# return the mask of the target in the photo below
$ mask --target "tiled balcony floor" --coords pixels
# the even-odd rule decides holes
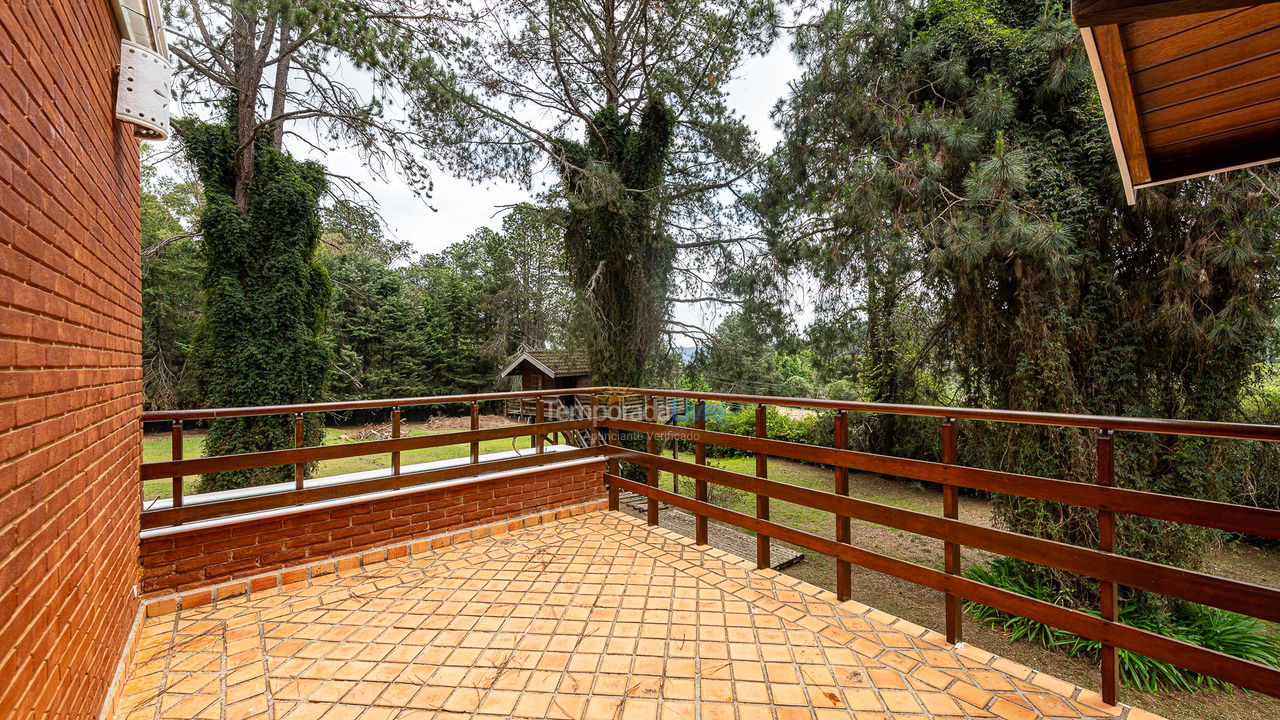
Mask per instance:
[[[758,572],[736,557],[696,547],[691,541],[616,513],[595,513],[468,542],[263,596],[242,597],[147,620],[115,701],[115,718],[410,720],[487,715],[499,717],[613,719],[896,718],[950,717],[1051,718],[1103,717],[1120,714],[1091,693],[964,645],[949,649],[938,635],[856,603],[837,604],[832,595],[773,571]]]

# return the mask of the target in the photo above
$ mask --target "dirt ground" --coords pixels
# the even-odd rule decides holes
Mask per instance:
[[[1249,693],[1143,693],[1122,687],[1121,701],[1176,720],[1275,720],[1280,714],[1280,700]],[[854,566],[853,571],[853,599],[927,627],[939,627],[943,612],[943,594],[922,589],[914,584]],[[1086,658],[1072,658],[1028,642],[1011,642],[997,631],[966,617],[964,632],[967,642],[1087,688],[1098,688],[1097,666]],[[942,568],[942,542],[876,526],[855,522],[852,529],[853,545],[936,568]],[[1213,552],[1208,562],[1208,572],[1271,586],[1280,586],[1280,552],[1241,544],[1222,547]],[[878,476],[858,474],[850,477],[851,493],[857,496],[928,512],[927,507],[941,508],[941,492]],[[806,559],[784,571],[821,587],[834,589],[835,567],[834,559],[806,551]],[[966,522],[989,526],[991,522],[990,506],[985,500],[961,496],[959,517]],[[965,565],[981,560],[985,553],[967,548],[962,554]],[[775,502],[774,517],[785,516],[787,504]]]
[[[402,426],[402,435],[430,434],[439,432],[471,430],[470,415],[465,416],[434,416],[424,421],[403,421]],[[338,441],[347,442],[386,439],[391,437],[391,424],[389,420],[384,422],[353,426],[341,425],[330,426],[330,430],[339,432]],[[479,424],[481,429],[518,424],[501,415],[480,415]]]
[[[458,431],[471,429],[469,416],[454,417],[450,416],[434,416],[426,421],[419,423],[413,423],[412,427],[432,432],[445,431]],[[523,424],[511,420],[502,415],[480,415],[479,424],[481,429],[519,424]]]

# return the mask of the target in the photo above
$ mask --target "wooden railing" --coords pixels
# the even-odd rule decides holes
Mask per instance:
[[[950,643],[963,639],[962,601],[973,601],[1101,642],[1102,696],[1114,704],[1118,687],[1117,649],[1124,649],[1280,698],[1280,670],[1183,642],[1117,622],[1117,586],[1131,587],[1280,623],[1280,590],[1115,554],[1115,514],[1127,514],[1269,538],[1280,538],[1280,511],[1113,487],[1114,432],[1128,432],[1280,442],[1280,426],[887,404],[664,390],[601,387],[286,406],[143,413],[144,422],[172,422],[174,459],[142,465],[141,480],[174,478],[174,506],[142,513],[143,528],[293,505],[592,456],[606,456],[610,508],[617,509],[620,489],[648,497],[647,522],[657,524],[660,501],[688,511],[695,516],[695,542],[706,545],[709,519],[757,533],[757,564],[768,568],[770,537],[835,558],[839,599],[849,599],[851,564],[881,572],[945,593],[945,634]],[[181,459],[182,420],[372,409],[392,412],[392,439],[204,458]],[[1077,428],[1095,433],[1097,468],[1092,484],[959,465],[956,424],[965,420]],[[183,504],[180,478],[201,473],[290,465],[391,452],[392,473],[373,479],[308,487],[300,479],[292,489],[220,501]],[[957,518],[957,492],[962,487],[1090,508],[1098,512],[1099,547],[1082,547],[968,523]],[[1049,603],[974,581],[960,574],[960,548],[975,548],[1099,579],[1102,600],[1098,615]],[[941,463],[847,450],[849,412],[936,418],[940,421]],[[943,487],[939,516],[848,497],[850,469],[937,483]],[[850,522],[855,519],[942,540],[944,565],[941,571],[851,545]],[[479,430],[479,403],[512,399],[543,401],[568,394],[576,395],[582,417],[550,420],[535,410],[536,424]],[[834,411],[835,448],[768,439],[768,405]],[[402,407],[470,403],[472,430],[409,438],[398,437]],[[771,456],[832,466],[834,492],[795,486],[767,478]],[[470,463],[416,472],[402,472],[398,456],[404,450],[470,443]],[[771,498],[833,513],[833,539],[771,521]],[[705,430],[706,402],[756,406],[754,435],[744,436]],[[535,455],[479,463],[480,441],[531,434]],[[707,445],[754,453],[754,476],[707,466]],[[754,516],[717,506],[707,500],[710,483],[755,494]],[[590,436],[589,447],[544,455],[545,436],[577,431]],[[661,423],[663,405],[674,399],[694,402],[694,428]],[[667,436],[695,446],[692,462],[657,455],[657,438]],[[656,487],[659,471],[694,479],[693,498]],[[629,481],[620,474],[619,461],[646,468],[646,482]],[[641,420],[626,411],[625,396],[647,397]],[[623,446],[621,432],[643,434],[645,451]]]
[[[705,543],[708,518],[757,533],[757,567],[769,567],[769,537],[834,557],[837,567],[837,597],[850,598],[850,563],[944,592],[946,638],[953,643],[963,638],[961,602],[972,601],[1101,642],[1102,694],[1106,703],[1115,704],[1118,686],[1117,649],[1124,649],[1280,698],[1280,670],[1118,623],[1116,586],[1127,586],[1280,623],[1280,590],[1114,554],[1114,516],[1122,513],[1270,538],[1280,538],[1280,511],[1113,487],[1113,434],[1118,431],[1280,442],[1280,426],[883,404],[646,389],[632,390],[653,398],[683,397],[696,400],[695,427],[675,429],[655,422],[605,418],[598,424],[607,429],[609,505],[616,510],[618,490],[625,490],[680,508],[694,514],[696,542]],[[1089,484],[959,465],[955,423],[962,419],[1089,429],[1096,433],[1097,483]],[[956,494],[963,487],[1091,508],[1099,513],[1099,548],[1087,548],[959,521]],[[972,580],[960,575],[960,547],[976,548],[1100,580],[1102,602],[1098,615],[1041,601]],[[846,449],[849,412],[939,418],[943,462],[898,458]],[[942,517],[847,497],[849,469],[942,484]],[[939,570],[849,545],[849,522],[855,519],[944,541],[944,570]],[[835,447],[829,448],[768,439],[766,406],[835,410]],[[833,466],[833,493],[766,479],[771,456]],[[770,521],[770,498],[835,514],[835,540]],[[710,401],[757,406],[754,437],[705,430],[705,402]],[[712,445],[755,454],[755,476],[706,466],[706,447]],[[756,515],[752,516],[708,503],[708,482],[756,495]],[[653,438],[665,435],[695,445],[694,463],[657,455]],[[658,470],[695,480],[695,497],[691,498],[656,487]],[[619,460],[647,468],[646,484],[626,479],[619,474]],[[643,433],[649,439],[644,452],[620,445],[619,432]],[[649,523],[656,523],[656,511],[650,510]]]
[[[545,454],[546,437],[559,433],[566,436],[577,431],[590,431],[595,424],[591,417],[590,396],[577,419],[543,422],[540,411],[537,424],[480,429],[480,404],[521,397],[539,407],[574,391],[550,390],[275,406],[146,412],[141,419],[145,423],[171,423],[172,460],[141,464],[140,481],[171,479],[171,506],[142,511],[141,528],[153,528],[437,482],[486,473],[541,466],[601,454],[595,447]],[[184,422],[221,418],[269,416],[293,416],[295,423],[295,448],[210,457],[183,459]],[[291,489],[195,503],[186,502],[182,493],[184,479],[193,475],[284,466],[295,466],[295,483]],[[391,414],[391,438],[330,445],[305,447],[301,429],[306,413],[337,413],[385,409]],[[368,479],[308,486],[302,471],[307,463],[389,453],[392,464],[389,475]],[[401,418],[404,408],[460,404],[470,406],[470,430],[401,438]],[[401,471],[401,453],[411,450],[469,444],[469,463],[410,472]],[[527,436],[534,451],[533,455],[480,462],[479,442]]]

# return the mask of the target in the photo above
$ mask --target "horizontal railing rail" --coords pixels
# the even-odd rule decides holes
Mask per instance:
[[[433,435],[353,442],[333,445],[318,446],[149,463],[142,465],[141,480],[149,480],[169,477],[175,474],[190,475],[264,468],[438,447],[443,447],[499,439],[514,438],[531,434],[527,426],[514,425],[479,430],[446,432]],[[543,435],[589,429],[595,425],[591,420],[584,420],[551,422],[538,425],[538,434]]]
[[[1280,698],[1280,670],[1119,623],[1116,588],[1126,586],[1275,622],[1280,621],[1280,589],[1132,558],[1114,552],[1115,514],[1121,513],[1269,538],[1280,538],[1280,511],[1114,487],[1113,433],[1123,432],[1280,442],[1280,427],[1250,424],[920,406],[669,390],[627,389],[650,398],[651,414],[643,421],[607,415],[598,422],[607,435],[609,507],[617,509],[617,491],[628,490],[648,499],[650,523],[656,522],[659,501],[693,513],[697,542],[706,543],[706,523],[710,518],[757,533],[757,566],[768,567],[771,537],[836,558],[838,598],[850,598],[849,565],[857,565],[944,592],[946,602],[945,623],[948,642],[962,640],[962,601],[976,602],[1101,642],[1103,700],[1115,704],[1118,688],[1118,649],[1124,649]],[[1096,433],[1097,483],[1090,484],[959,465],[956,422],[966,420],[1082,429]],[[1001,493],[1089,508],[1098,511],[1099,543],[1094,549],[960,521],[957,503],[959,488]],[[1099,580],[1103,600],[1098,614],[1041,601],[962,577],[959,552],[965,546]],[[874,413],[941,419],[942,463],[847,450],[849,413]],[[941,516],[848,497],[848,471],[874,472],[943,485]],[[852,546],[849,526],[852,519],[941,540],[945,567],[942,571]],[[835,411],[835,447],[823,447],[768,438],[768,405]],[[767,479],[769,459],[783,458],[830,466],[834,471],[833,493]],[[836,540],[770,521],[771,499],[833,513]],[[740,435],[706,430],[707,402],[757,407],[754,434]],[[673,427],[653,421],[656,404],[672,396],[698,401],[693,427]],[[705,465],[708,445],[744,452],[756,456],[756,474],[737,473]],[[756,496],[755,516],[709,503],[708,484],[730,488]],[[658,472],[694,480],[695,498],[657,487]],[[659,455],[655,438],[694,446],[694,462]],[[621,477],[621,461],[646,469],[645,482]],[[645,436],[645,451],[621,445],[621,432]]]
[[[573,433],[591,432],[594,427],[590,407],[595,396],[576,389],[539,390],[271,406],[144,412],[141,423],[170,422],[171,434],[171,460],[142,463],[140,481],[171,480],[169,507],[144,507],[142,525],[146,529],[369,492],[373,481],[327,483],[321,488],[307,488],[306,465],[327,460],[390,454],[390,470],[385,489],[404,486],[396,478],[414,478],[414,484],[501,470],[501,466],[480,462],[480,442],[527,436],[536,459],[515,461],[510,467],[531,467],[567,459],[562,452],[544,458],[546,439],[557,434],[566,439]],[[258,452],[184,459],[184,423],[189,421],[292,415],[294,426],[294,447]],[[190,476],[288,466],[294,466],[294,488],[229,499],[191,503],[184,497],[184,482]],[[390,410],[390,438],[308,447],[305,443],[305,415],[377,409]],[[405,407],[469,404],[470,430],[402,438],[402,412]],[[469,444],[469,463],[461,468],[436,473],[402,472],[401,457],[404,451]],[[535,405],[535,423],[480,429],[480,403],[504,401],[513,398]],[[554,403],[563,410],[550,422],[545,422],[544,408]],[[574,397],[572,409],[563,399]]]
[[[173,479],[172,506],[143,511],[142,526],[152,528],[310,503],[590,457],[605,457],[610,508],[617,510],[621,489],[647,497],[647,522],[658,523],[660,502],[689,511],[695,517],[695,541],[706,545],[709,519],[757,533],[757,565],[768,567],[771,537],[834,557],[837,568],[836,593],[843,601],[851,595],[849,567],[853,564],[944,592],[946,637],[951,643],[962,639],[961,602],[970,600],[1101,642],[1102,699],[1115,703],[1118,683],[1117,649],[1129,650],[1280,698],[1280,670],[1119,623],[1116,588],[1126,586],[1280,623],[1280,589],[1128,557],[1115,552],[1115,514],[1120,513],[1262,537],[1280,538],[1280,511],[1114,487],[1113,435],[1120,432],[1280,442],[1280,427],[1256,424],[925,406],[640,388],[590,387],[257,407],[144,412],[142,422],[170,421],[173,429],[173,460],[142,464],[141,480]],[[962,420],[1071,428],[1095,432],[1097,475],[1093,484],[960,465],[956,424]],[[1098,513],[1098,547],[1082,547],[959,520],[958,490],[962,488],[1006,494],[1093,509]],[[974,581],[961,575],[960,548],[970,547],[1098,579],[1103,601],[1097,614],[1049,603]],[[296,447],[230,456],[182,458],[183,421],[292,414]],[[914,416],[941,420],[942,462],[896,457],[847,449],[850,413]],[[294,465],[294,487],[238,497],[182,501],[181,480],[192,475]],[[941,516],[848,497],[849,471],[869,472],[941,484]],[[391,411],[391,438],[304,448],[304,415],[378,409]],[[849,528],[853,519],[941,540],[945,567],[939,570],[853,546]],[[829,448],[768,438],[768,406],[807,408],[834,412],[835,446]],[[402,438],[401,412],[405,407],[470,404],[470,430]],[[390,453],[390,473],[362,480],[305,484],[303,468],[310,462]],[[833,467],[833,493],[768,479],[769,458],[785,458]],[[835,540],[770,520],[770,499],[827,511],[835,518]],[[706,403],[756,407],[754,434],[740,435],[706,430]],[[468,463],[404,472],[399,459],[403,451],[470,444]],[[479,429],[480,403],[515,400],[530,424]],[[754,476],[707,466],[708,445],[750,453],[756,457]],[[533,452],[519,457],[480,461],[480,442],[528,436]],[[732,488],[756,496],[756,515],[729,510],[709,502],[709,485]],[[694,480],[694,498],[656,487],[660,471]],[[656,450],[659,437],[694,446],[693,461],[665,457]],[[586,438],[587,447],[546,454],[547,436]],[[622,461],[646,469],[646,482],[625,479],[618,470]],[[645,451],[625,447],[620,438],[623,432],[645,437]]]
[[[551,389],[389,399],[251,407],[148,411],[142,414],[143,423],[166,421],[195,420],[280,414],[333,412],[489,402],[515,398],[532,398],[557,396],[632,395],[688,399],[740,404],[834,410],[860,413],[977,420],[996,422],[1218,438],[1257,440],[1280,442],[1280,426],[1243,423],[1155,418],[1140,418],[1096,415],[866,402],[672,390],[599,386],[583,388]]]
[[[178,410],[147,411],[142,414],[143,423],[162,421],[195,420],[303,413],[333,413],[357,410],[415,407],[433,405],[466,404],[498,401],[513,398],[537,398],[542,397],[591,394],[601,389],[581,389],[573,388],[500,392],[454,395],[409,397],[405,398],[365,400],[267,406]]]
[[[594,388],[586,391],[625,392],[660,398],[670,397],[738,404],[837,410],[857,413],[976,420],[1021,424],[1218,438],[1257,440],[1280,442],[1280,426],[1245,423],[1154,418],[1146,418],[1060,413],[850,401],[642,388]]]
[[[848,450],[681,427],[678,431],[682,442],[700,443],[800,461],[984,491],[1018,495],[1023,497],[1142,516],[1184,524],[1190,524],[1243,534],[1280,539],[1280,511],[1263,508],[1057,479]],[[671,433],[670,426],[630,420],[605,420],[605,426],[636,433]]]

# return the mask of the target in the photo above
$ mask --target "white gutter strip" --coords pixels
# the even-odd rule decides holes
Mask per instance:
[[[452,480],[425,483],[391,490],[379,491],[321,501],[228,516],[141,531],[140,538],[145,539],[183,533],[190,531],[243,523],[356,503],[361,503],[430,490],[462,486],[542,470],[559,469],[596,462],[599,458],[590,457],[538,466],[486,473]],[[183,507],[219,501],[271,494],[294,489],[293,482],[192,495],[184,498]],[[392,468],[384,468],[306,480],[306,488],[321,487],[392,476]],[[406,473],[471,464],[468,456],[405,466],[400,471]],[[481,462],[507,459],[535,454],[534,449],[527,449],[480,455]],[[150,510],[171,508],[171,499],[163,499],[144,504],[144,509]],[[579,449],[568,445],[548,445],[545,449],[547,454]]]

